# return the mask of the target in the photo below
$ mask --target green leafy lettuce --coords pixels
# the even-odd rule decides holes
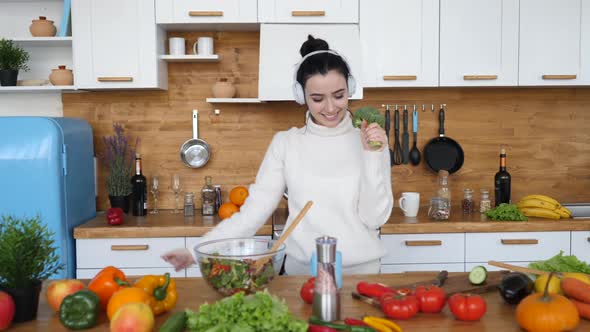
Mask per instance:
[[[532,268],[544,271],[553,272],[575,272],[590,273],[590,265],[584,262],[579,260],[575,255],[568,255],[564,256],[561,250],[560,253],[554,256],[547,260],[530,263],[529,266]]]
[[[495,221],[527,221],[528,219],[518,208],[517,206],[513,204],[501,203],[496,207],[486,211],[485,213],[487,217]]]
[[[210,332],[269,332],[273,331],[298,332],[303,332],[307,331],[308,325],[305,321],[295,318],[290,312],[284,301],[270,294],[266,290],[246,296],[244,293],[238,293],[230,297],[225,298],[212,304],[205,304],[201,305],[198,312],[187,310],[187,326],[189,331]]]

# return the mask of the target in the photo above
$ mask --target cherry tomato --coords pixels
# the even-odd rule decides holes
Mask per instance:
[[[434,286],[419,286],[414,290],[414,294],[418,300],[420,307],[420,311],[424,313],[439,313],[444,307],[446,303],[446,294],[444,290],[438,287]]]
[[[370,283],[362,281],[357,284],[357,292],[362,295],[371,297],[380,298],[387,293],[393,293],[394,290],[382,284],[376,283]]]
[[[300,296],[305,303],[312,304],[313,302],[313,295],[314,291],[315,279],[313,276],[312,278],[308,279],[302,286],[300,290]]]
[[[395,319],[408,319],[414,316],[418,313],[419,309],[419,305],[418,301],[416,297],[412,295],[407,295],[388,293],[381,297],[380,301],[382,310],[386,316]]]
[[[457,319],[464,321],[476,321],[480,319],[486,312],[487,306],[485,301],[482,297],[478,295],[462,294],[455,294],[450,297],[448,301],[450,310]]]

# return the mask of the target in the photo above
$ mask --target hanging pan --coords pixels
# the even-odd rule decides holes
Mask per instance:
[[[424,159],[429,168],[435,172],[442,170],[446,170],[451,174],[459,170],[462,166],[464,162],[464,152],[460,145],[453,139],[445,136],[444,129],[445,112],[443,108],[441,108],[439,114],[439,136],[432,139],[428,142],[424,149]]]
[[[180,153],[181,160],[189,167],[194,168],[198,168],[202,167],[209,161],[211,153],[209,144],[205,141],[198,138],[198,110],[193,110],[193,138],[188,140],[181,146]]]

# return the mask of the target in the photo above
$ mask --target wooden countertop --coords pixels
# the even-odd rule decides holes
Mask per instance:
[[[527,222],[513,221],[491,221],[481,214],[463,215],[458,207],[453,209],[449,220],[443,221],[435,221],[428,218],[427,213],[427,207],[421,207],[417,217],[412,218],[403,216],[402,212],[399,208],[394,209],[388,222],[381,227],[381,234],[447,233],[480,232],[524,232],[547,231],[590,231],[590,219],[582,220],[567,219],[555,220],[536,218],[530,218]],[[181,214],[173,214],[171,210],[162,210],[160,214],[143,217],[127,216],[123,225],[117,226],[108,226],[103,212],[99,213],[96,218],[74,229],[74,238],[78,239],[101,238],[134,238],[202,236],[218,224],[221,220],[216,216],[203,216],[197,210],[194,217],[185,217]],[[272,235],[272,222],[271,217],[265,225],[258,230],[257,235]],[[278,209],[273,216],[276,220],[285,220],[288,214],[286,209]]]
[[[471,331],[521,331],[515,320],[515,307],[504,303],[500,296],[497,292],[491,292],[483,295],[487,303],[487,313],[479,322],[463,322],[455,320],[446,305],[441,314],[420,314],[407,321],[395,321],[405,331],[429,331],[433,332],[454,331],[460,332]],[[374,282],[381,282],[393,286],[420,281],[426,281],[434,278],[435,273],[413,273],[403,274],[391,274],[356,276],[344,276],[343,281],[344,286],[341,293],[341,314],[342,318],[349,317],[359,318],[364,315],[370,315],[383,316],[380,310],[369,305],[352,299],[350,295],[358,282],[362,280]],[[222,298],[206,285],[204,280],[200,278],[187,278],[185,279],[176,279],[179,295],[179,300],[173,312],[189,308],[196,311],[200,305],[206,302],[211,303]],[[299,288],[308,277],[302,276],[281,276],[270,283],[269,288],[271,293],[285,299],[290,310],[299,318],[306,319],[311,315],[311,305],[305,304],[299,297]],[[44,294],[45,286],[41,295],[37,320],[13,325],[9,330],[17,332],[50,331],[54,332],[69,331],[60,323],[58,318],[47,305]],[[107,316],[103,313],[97,326],[84,331],[109,331]],[[590,331],[590,321],[582,319],[577,331]],[[156,330],[169,317],[170,313],[156,317]]]
[[[74,239],[81,239],[104,238],[138,238],[161,237],[193,237],[202,236],[216,226],[221,220],[217,215],[213,216],[202,216],[200,210],[195,210],[195,216],[185,218],[183,214],[173,214],[171,210],[160,210],[159,214],[140,217],[127,215],[122,225],[114,226],[108,225],[104,212],[99,212],[95,218],[79,226],[74,228]],[[269,219],[258,231],[255,235],[272,235],[272,219]]]

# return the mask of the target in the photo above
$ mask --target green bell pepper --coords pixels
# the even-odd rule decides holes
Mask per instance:
[[[89,290],[85,289],[65,297],[62,302],[60,308],[59,317],[62,324],[69,329],[76,330],[91,328],[96,324],[99,312],[100,304],[100,300],[97,294]]]

